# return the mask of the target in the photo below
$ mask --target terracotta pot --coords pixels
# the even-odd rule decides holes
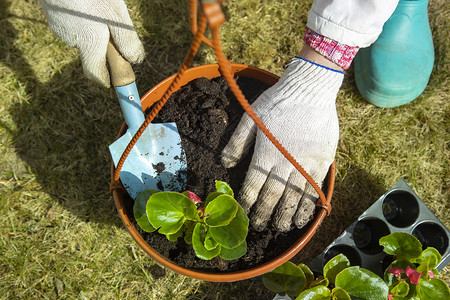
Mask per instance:
[[[211,273],[196,271],[182,267],[171,262],[154,250],[143,238],[132,223],[126,212],[127,207],[132,208],[132,200],[124,189],[114,188],[112,193],[117,209],[122,220],[127,229],[142,249],[159,263],[168,268],[180,274],[193,278],[206,281],[219,282],[230,282],[248,279],[261,275],[274,269],[287,261],[296,255],[306,244],[312,237],[327,213],[325,209],[320,209],[311,223],[308,229],[299,240],[286,251],[278,257],[257,267],[236,272]],[[237,75],[256,79],[267,84],[273,85],[279,80],[278,76],[258,68],[240,64],[231,64],[232,71]],[[182,86],[197,78],[204,77],[209,79],[220,76],[219,68],[218,64],[211,64],[191,68],[187,70],[181,82]],[[175,74],[159,83],[145,94],[141,100],[142,106],[144,110],[160,99],[175,76]],[[335,166],[333,162],[328,172],[326,202],[330,203],[334,187],[335,173]],[[119,133],[119,137],[126,132],[126,124],[124,123]],[[111,177],[113,183],[114,166],[112,163]]]

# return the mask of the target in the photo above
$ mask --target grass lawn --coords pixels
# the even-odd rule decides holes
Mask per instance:
[[[0,299],[272,299],[274,295],[263,287],[260,278],[232,283],[207,283],[182,276],[160,267],[140,249],[122,225],[109,192],[110,160],[108,145],[113,142],[123,120],[114,92],[100,87],[84,78],[77,50],[67,46],[49,31],[39,0],[0,0]],[[379,197],[402,177],[449,229],[450,167],[449,31],[450,4],[445,0],[431,0],[429,14],[435,48],[435,65],[428,87],[422,95],[412,103],[393,109],[376,108],[363,100],[355,86],[352,68],[348,71],[337,101],[340,124],[340,142],[336,159],[337,173],[332,215],[328,217],[313,239],[294,260],[306,262],[318,254]],[[233,62],[253,65],[281,75],[285,64],[300,51],[308,11],[312,1],[288,0],[229,0],[223,5],[229,22],[222,29],[224,51]],[[149,1],[127,0],[132,18],[148,53],[145,62],[134,67],[140,92],[144,93],[158,82],[176,72],[193,37],[188,28],[188,0],[155,0]],[[203,46],[194,65],[215,62],[212,51]],[[450,285],[448,266],[440,276]]]

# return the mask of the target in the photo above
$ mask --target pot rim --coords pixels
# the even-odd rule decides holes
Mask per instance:
[[[262,275],[274,269],[292,258],[308,243],[327,214],[326,209],[320,208],[307,230],[289,249],[279,256],[267,262],[253,268],[240,271],[225,273],[203,272],[182,267],[173,263],[161,255],[148,244],[139,233],[125,212],[124,198],[130,197],[123,188],[113,188],[111,191],[118,212],[125,226],[134,239],[144,251],[162,265],[180,274],[193,278],[205,281],[216,282],[230,282],[248,279]],[[238,75],[250,77],[272,85],[279,80],[278,76],[267,71],[249,65],[231,63],[230,65],[233,72]],[[218,64],[208,64],[190,68],[185,73],[180,83],[180,87],[195,79],[201,77],[205,77],[209,79],[216,77],[221,76]],[[168,87],[176,76],[176,73],[160,82],[148,91],[141,99],[141,103],[144,110],[162,97]],[[333,162],[329,169],[327,176],[327,191],[326,198],[328,203],[330,203],[334,188],[335,178],[335,162]],[[111,163],[111,184],[113,185],[115,168],[113,163]],[[124,122],[118,135],[119,138],[126,130],[126,123]]]

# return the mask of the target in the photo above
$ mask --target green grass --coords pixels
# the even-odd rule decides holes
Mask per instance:
[[[232,283],[207,283],[182,276],[160,267],[138,247],[121,223],[109,193],[110,161],[108,145],[114,140],[123,119],[113,91],[101,88],[84,78],[77,52],[60,41],[49,31],[39,0],[0,0],[0,203],[0,299],[271,299],[274,295],[262,286],[260,278]],[[418,99],[407,105],[392,109],[379,109],[365,102],[357,91],[351,69],[347,74],[337,101],[341,135],[336,161],[337,175],[332,214],[327,218],[313,239],[294,260],[306,262],[319,253],[379,197],[403,177],[444,224],[450,229],[448,201],[450,197],[449,164],[450,157],[449,140],[450,109],[449,96],[449,4],[444,0],[431,1],[429,13],[436,53],[435,66],[428,87]],[[302,45],[301,38],[311,1],[290,1],[247,0],[225,2],[225,9],[228,20],[222,31],[224,51],[233,62],[254,65],[281,75],[285,63],[298,53]],[[135,68],[138,86],[142,93],[178,69],[193,36],[189,33],[187,1],[147,1],[129,0],[130,13],[147,52],[147,59]],[[202,46],[196,65],[215,61],[210,49]],[[441,276],[450,284],[449,273],[447,268]]]

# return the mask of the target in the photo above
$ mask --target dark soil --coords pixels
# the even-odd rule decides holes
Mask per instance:
[[[211,80],[200,78],[191,82],[172,95],[158,115],[154,122],[176,122],[182,141],[182,145],[186,155],[188,169],[187,180],[187,189],[205,199],[207,195],[215,190],[215,180],[221,180],[229,183],[235,192],[236,198],[239,202],[239,192],[251,159],[251,153],[236,168],[226,169],[220,164],[220,154],[240,120],[243,110],[229,89],[222,76]],[[247,238],[248,249],[246,254],[239,259],[231,261],[215,258],[210,261],[205,261],[196,257],[191,245],[187,245],[181,237],[176,243],[167,241],[165,236],[155,233],[140,232],[149,245],[169,260],[183,267],[204,272],[233,272],[252,268],[269,261],[280,255],[299,239],[305,230],[295,229],[287,233],[280,233],[270,228],[260,232],[253,230],[250,226]],[[254,101],[269,86],[254,79],[241,77],[236,80],[249,102]],[[132,214],[132,203],[130,203],[129,216],[134,221]]]

